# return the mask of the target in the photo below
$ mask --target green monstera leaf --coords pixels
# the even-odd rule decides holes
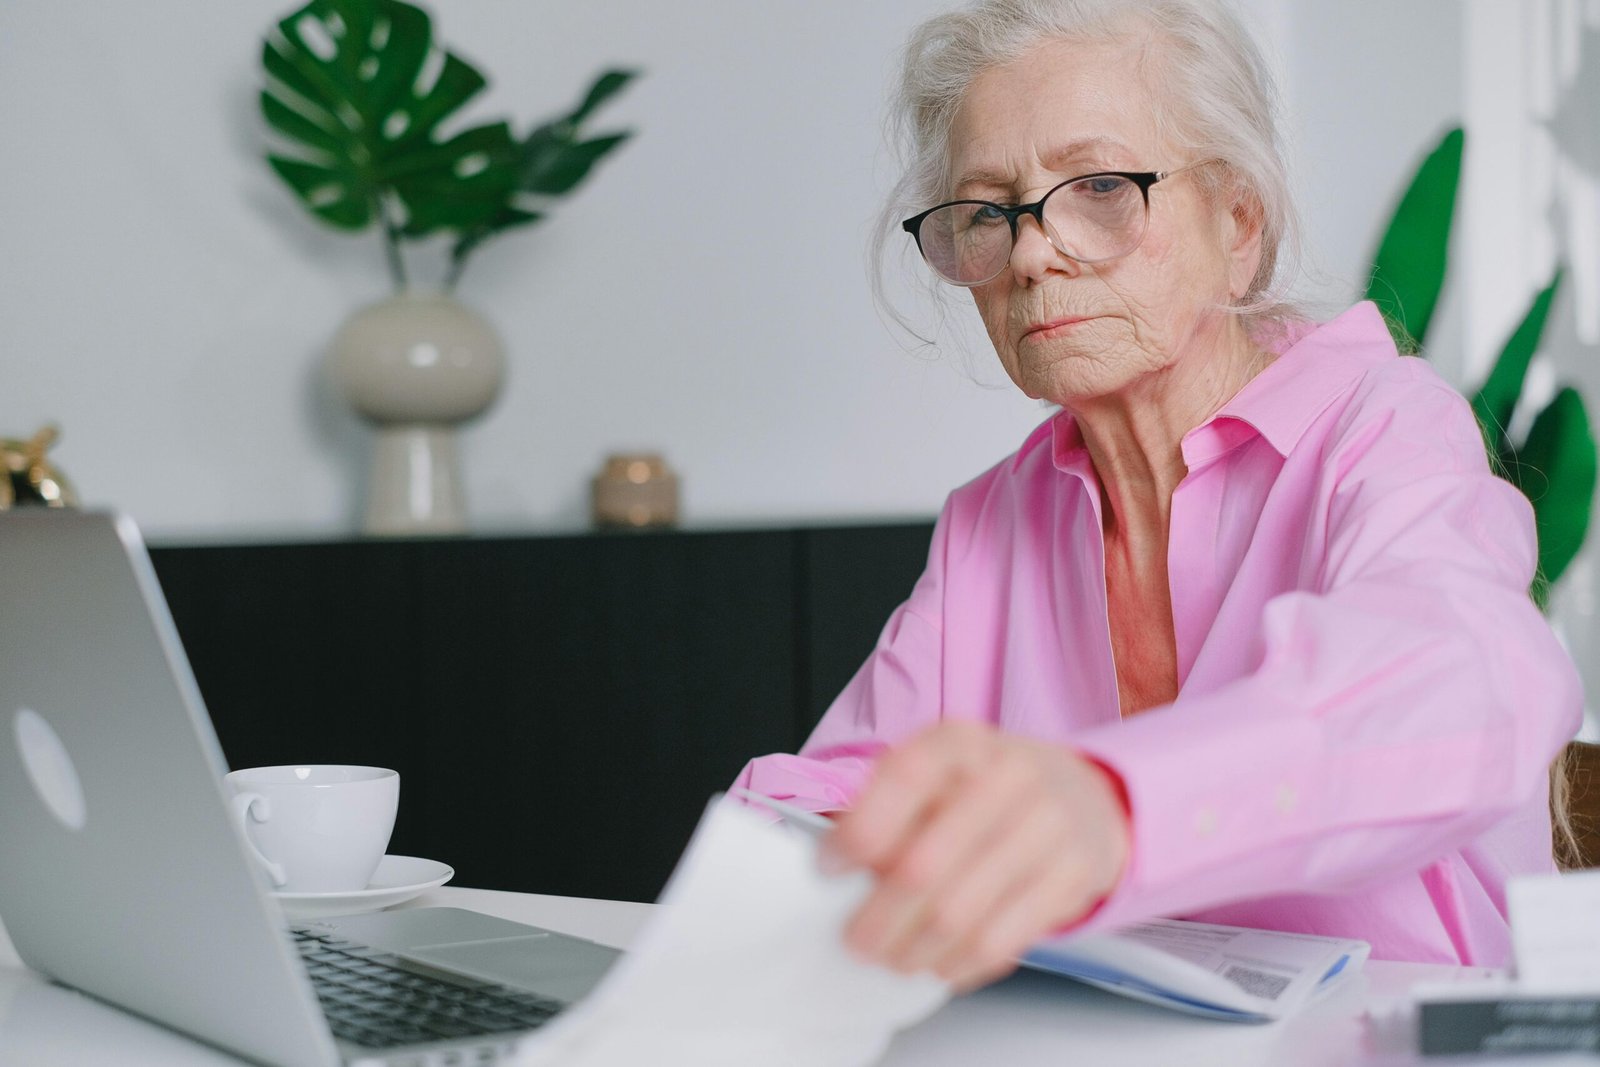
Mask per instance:
[[[1484,383],[1470,400],[1492,454],[1501,454],[1509,448],[1506,431],[1522,392],[1527,372],[1540,342],[1552,302],[1561,282],[1562,272],[1558,270],[1549,284],[1539,292],[1521,322],[1503,347]]]
[[[1560,578],[1580,550],[1589,527],[1596,481],[1596,447],[1583,399],[1571,386],[1562,388],[1536,416],[1525,438],[1519,445],[1506,433],[1522,394],[1528,369],[1539,347],[1550,309],[1564,276],[1559,268],[1549,284],[1537,293],[1526,314],[1505,343],[1482,387],[1470,398],[1488,449],[1498,462],[1498,470],[1528,497],[1534,509],[1538,541],[1538,571],[1531,592],[1542,609],[1547,604],[1550,587]]]
[[[1539,544],[1539,569],[1530,592],[1543,609],[1551,586],[1561,577],[1583,544],[1589,527],[1596,484],[1596,445],[1582,397],[1571,387],[1563,388],[1535,418],[1523,442],[1512,441],[1507,431],[1522,396],[1530,364],[1538,351],[1549,314],[1563,279],[1560,269],[1538,294],[1503,347],[1483,384],[1470,399],[1496,470],[1525,494],[1533,504]],[[1402,347],[1421,346],[1447,274],[1449,240],[1462,166],[1464,135],[1457,127],[1448,131],[1419,166],[1382,236],[1365,296],[1377,303]]]
[[[268,154],[269,163],[315,215],[334,226],[357,231],[377,221],[409,236],[480,225],[500,212],[517,179],[515,142],[505,122],[472,127],[440,141],[440,126],[486,86],[485,77],[458,56],[434,49],[430,20],[424,11],[400,0],[314,0],[282,20],[263,46],[262,61],[269,82],[259,99],[264,118],[289,146],[289,152]]]
[[[1426,156],[1403,195],[1378,247],[1365,295],[1378,305],[1402,349],[1421,347],[1445,280],[1450,229],[1460,180],[1465,134],[1458,126],[1446,132],[1437,146]]]
[[[616,132],[585,140],[581,135],[582,124],[599,106],[626,86],[637,75],[629,70],[608,70],[596,78],[575,110],[536,127],[514,150],[517,195],[504,204],[499,212],[461,233],[452,251],[452,267],[446,283],[448,289],[456,284],[467,256],[485,240],[506,230],[539,221],[544,215],[535,208],[540,198],[551,198],[569,194],[588,177],[597,163],[631,136],[631,131]]]
[[[613,70],[601,74],[587,91],[583,99],[572,112],[535,128],[519,147],[519,187],[526,192],[548,195],[565,195],[586,178],[596,163],[632,135],[625,131],[585,140],[579,138],[580,128],[589,115],[609,98],[621,90],[635,75],[633,71]]]
[[[1581,549],[1590,521],[1597,476],[1596,444],[1581,395],[1568,385],[1537,415],[1521,448],[1504,450],[1500,460],[1508,478],[1520,488],[1533,504],[1538,539],[1539,569],[1532,592],[1541,609],[1546,606],[1550,587],[1558,580]]]

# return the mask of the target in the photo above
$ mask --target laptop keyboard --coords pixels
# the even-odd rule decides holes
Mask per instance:
[[[322,1008],[336,1037],[370,1048],[386,1048],[443,1040],[519,1032],[539,1027],[564,1008],[563,1003],[508,988],[443,981],[402,967],[397,956],[349,941],[303,929],[293,929],[293,935]]]

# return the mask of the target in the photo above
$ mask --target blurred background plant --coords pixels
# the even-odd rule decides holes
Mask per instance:
[[[1550,590],[1580,551],[1590,524],[1597,469],[1596,446],[1583,398],[1571,384],[1563,384],[1533,417],[1521,440],[1513,440],[1508,431],[1524,397],[1529,367],[1538,351],[1549,311],[1563,279],[1559,267],[1547,285],[1535,295],[1526,313],[1499,352],[1483,384],[1470,396],[1494,469],[1523,492],[1533,505],[1538,535],[1539,567],[1530,593],[1542,609],[1548,605]],[[1419,165],[1380,240],[1366,294],[1382,312],[1402,351],[1426,355],[1426,332],[1447,277],[1449,244],[1466,140],[1462,128],[1450,128]]]
[[[270,165],[314,216],[330,226],[353,232],[380,226],[390,276],[397,293],[409,286],[402,243],[444,234],[450,238],[449,264],[441,283],[446,292],[453,291],[471,254],[489,238],[541,220],[555,199],[573,192],[602,160],[632,134],[626,130],[585,138],[581,129],[591,113],[633,79],[631,70],[607,70],[596,78],[573,110],[535,126],[519,139],[505,120],[476,125],[445,135],[441,128],[489,83],[468,61],[436,44],[429,14],[401,0],[313,0],[278,22],[261,48],[266,85],[259,97],[262,114],[283,145],[266,156]]]

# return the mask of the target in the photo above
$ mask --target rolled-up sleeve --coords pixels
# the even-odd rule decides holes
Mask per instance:
[[[1133,852],[1120,886],[1090,923],[1096,928],[1154,915],[1187,914],[1239,900],[1294,893],[1337,893],[1421,869],[1513,812],[1547,787],[1547,765],[1579,726],[1583,698],[1575,668],[1526,593],[1537,561],[1531,507],[1522,495],[1487,469],[1476,424],[1462,399],[1441,385],[1411,390],[1407,403],[1334,435],[1336,449],[1324,458],[1326,515],[1318,531],[1320,570],[1303,589],[1269,598],[1251,631],[1225,636],[1259,645],[1259,666],[1229,683],[1120,722],[1082,732],[1071,743],[1121,776],[1131,808]]]

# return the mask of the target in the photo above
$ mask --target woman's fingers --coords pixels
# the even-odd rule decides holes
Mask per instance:
[[[982,879],[1007,877],[1003,870],[985,865],[997,836],[1003,837],[1025,807],[1029,793],[1025,776],[1005,773],[992,762],[952,780],[941,803],[931,808],[919,832],[877,870],[877,889],[862,906],[846,933],[846,940],[861,952],[899,970],[914,970],[929,963],[940,946],[927,944],[931,937],[947,929],[950,913],[943,903],[952,886],[974,876]]]
[[[1010,971],[1015,957],[1040,935],[1084,915],[1114,886],[1126,853],[1126,815],[1109,774],[1066,750],[1004,735],[974,724],[942,724],[885,756],[856,809],[842,818],[828,848],[836,857],[874,872],[875,886],[846,929],[846,941],[862,957],[906,972],[929,970],[969,988]]]
[[[964,950],[938,972],[959,992],[969,991],[1009,973],[1015,962],[1042,933],[1069,920],[1058,918],[1061,899],[1084,899],[1084,884],[1077,872],[1056,867],[1030,883],[988,916],[978,939],[964,946]]]
[[[968,779],[918,838],[909,844],[895,865],[883,872],[882,881],[915,894],[894,937],[880,951],[886,965],[908,972],[931,967],[952,945],[968,937],[973,927],[983,922],[986,907],[1047,860],[1051,840],[1042,830],[1054,819],[1041,803],[1043,793],[1035,766],[1003,751],[990,759],[974,776]]]
[[[824,845],[828,863],[841,867],[865,867],[880,873],[918,833],[935,808],[947,800],[962,771],[982,759],[988,743],[985,730],[972,724],[946,723],[930,729],[881,758],[870,782],[850,812],[846,813]]]
[[[1012,957],[993,958],[997,950],[986,941],[997,916],[1016,899],[1026,896],[1034,884],[1046,878],[1072,848],[1066,822],[1054,807],[1038,806],[1018,813],[1014,824],[995,838],[988,850],[966,871],[964,877],[950,885],[932,910],[936,921],[924,942],[926,955],[919,956],[918,965],[948,979],[986,962],[1008,970]]]
[[[928,969],[947,979],[981,973],[995,978],[1009,970],[1018,954],[1040,934],[1078,918],[1098,901],[1105,891],[1096,875],[1096,838],[1106,835],[1108,827],[1083,825],[1084,811],[1063,802],[1066,796],[1059,783],[1040,773],[1035,755],[1022,748],[1010,757],[1023,760],[1032,772],[1015,775],[1025,786],[1016,790],[1007,813],[980,847],[922,902],[918,913],[921,923],[884,956],[890,967],[909,972]],[[1016,902],[1025,901],[1020,921],[1029,926],[1020,935],[1006,926],[1005,916],[1020,906]],[[1041,897],[1036,886],[1051,883]],[[1044,910],[1026,908],[1026,904],[1041,903]]]
[[[1009,962],[1042,934],[1082,919],[1113,890],[1122,873],[1128,850],[1126,809],[1115,782],[1107,771],[1070,753],[1064,753],[1049,783],[1054,802],[1033,805],[1025,833],[1018,832],[1018,846],[1038,850],[1043,859],[1030,878],[1016,880],[1004,896],[985,899],[970,898],[951,905],[983,916],[964,943],[955,946],[934,966],[938,974],[954,981],[973,981],[1000,968],[1009,968]]]

